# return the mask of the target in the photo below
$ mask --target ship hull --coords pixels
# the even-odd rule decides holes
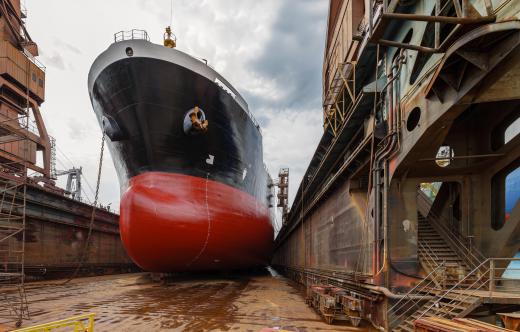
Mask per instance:
[[[259,127],[249,114],[246,103],[228,82],[207,65],[180,52],[142,41],[116,42],[96,60],[89,75],[89,90],[93,106],[99,121],[108,138],[107,142],[118,174],[121,187],[121,236],[125,247],[132,259],[143,269],[156,272],[172,272],[241,269],[268,264],[273,245],[273,229],[269,213],[268,176],[263,163],[262,139]],[[209,124],[206,131],[190,131],[189,113],[196,107],[200,108]],[[129,47],[132,55],[127,55]]]
[[[267,208],[250,195],[227,185],[207,179],[179,174],[150,172],[131,178],[129,187],[122,197],[120,222],[121,226],[121,235],[124,245],[132,259],[141,267],[150,271],[182,271],[243,269],[252,266],[263,266],[268,260],[271,253],[272,229]]]

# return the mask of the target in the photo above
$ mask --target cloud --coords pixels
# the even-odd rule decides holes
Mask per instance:
[[[328,1],[322,0],[264,0],[260,1],[212,0],[174,0],[173,29],[178,38],[178,49],[194,56],[207,59],[245,98],[262,127],[264,147],[264,159],[274,178],[281,166],[291,168],[290,195],[292,199],[322,133],[321,106],[321,73]],[[95,58],[109,46],[115,32],[135,28],[147,29],[153,43],[161,43],[165,26],[170,25],[170,0],[117,0],[111,1],[93,0],[86,6],[83,2],[55,0],[27,0],[28,16],[28,28],[33,38],[45,52],[41,58],[48,67],[46,78],[46,100],[42,107],[42,113],[50,134],[56,137],[58,146],[72,162],[65,162],[65,167],[83,166],[85,176],[94,187],[96,178],[101,134],[90,104],[86,84],[88,71]],[[115,206],[119,201],[119,187],[112,161],[108,155],[104,162],[101,190],[101,201],[105,204],[112,201]],[[73,25],[76,29],[62,29]]]
[[[60,70],[65,70],[66,66],[64,58],[59,54],[54,52],[53,53],[52,55],[48,55],[40,50],[41,56],[42,54],[42,59],[46,66],[51,66],[56,68]]]
[[[59,48],[63,49],[76,54],[82,54],[81,50],[75,46],[67,42],[60,39],[56,38],[54,42],[54,45]]]
[[[75,118],[69,118],[67,123],[68,135],[69,138],[74,141],[80,141],[85,139],[89,137],[90,133],[96,131],[97,129],[85,124],[81,119]]]
[[[322,133],[321,120],[321,112],[296,112],[292,109],[274,110],[264,110],[264,115],[269,121],[269,125],[264,127],[263,131],[264,135],[264,157],[270,169],[273,176],[277,176],[279,168],[290,167],[290,197],[293,198],[317,144]]]
[[[272,91],[269,95],[259,91],[250,91],[251,98],[256,105],[260,105],[281,108],[307,109],[314,108],[317,112],[320,107],[321,93],[321,61],[323,57],[323,49],[325,33],[325,20],[327,12],[327,1],[300,0],[298,1],[284,1],[277,15],[277,19],[271,28],[270,38],[264,47],[260,56],[249,63],[249,67],[256,73],[261,83],[267,84]]]

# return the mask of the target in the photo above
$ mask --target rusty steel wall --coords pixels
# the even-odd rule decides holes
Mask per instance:
[[[459,17],[456,9],[438,16],[440,1],[420,0],[404,6],[398,1],[391,1],[389,7],[377,1],[368,9],[370,20],[359,36],[350,36],[347,29],[354,20],[353,9],[343,5],[341,11],[349,13],[327,29],[335,32],[325,50],[324,67],[324,133],[309,164],[288,215],[277,237],[274,262],[285,273],[301,283],[334,285],[356,293],[361,298],[375,291],[382,295],[371,303],[370,314],[365,317],[372,322],[377,312],[382,313],[382,319],[377,319],[378,328],[388,330],[398,326],[413,329],[413,314],[408,313],[395,317],[403,308],[412,308],[411,312],[438,314],[446,311],[440,307],[422,307],[423,291],[433,283],[445,291],[436,304],[454,289],[494,291],[495,285],[487,281],[487,274],[500,276],[517,257],[520,246],[520,195],[517,187],[520,169],[520,1],[466,1],[475,16]],[[436,184],[436,194],[426,197],[422,186]],[[514,296],[503,294],[512,305]],[[442,274],[442,283],[437,280],[437,273]],[[444,23],[447,19],[461,24]],[[398,298],[409,300],[399,303]]]
[[[41,189],[36,186],[27,186],[27,193],[25,244],[25,267],[28,275],[49,277],[60,276],[68,276],[77,267],[79,262],[82,261],[82,273],[97,272],[109,273],[114,272],[123,272],[136,268],[124,249],[119,234],[119,216],[104,209],[97,208],[88,247],[87,254],[82,257],[86,247],[93,206],[69,198],[62,195]],[[21,242],[23,237],[19,236],[11,240]]]
[[[28,219],[26,233],[25,256],[25,262],[26,266],[31,267],[42,266],[48,269],[61,269],[75,267],[78,263],[84,250],[88,233],[88,229],[49,222],[42,222]],[[84,260],[86,266],[130,265],[131,262],[122,245],[118,234],[95,231],[91,235],[88,253]]]
[[[272,264],[283,266],[327,270],[340,270],[344,272],[356,272],[366,274],[371,273],[372,265],[372,241],[373,235],[371,221],[366,222],[365,216],[366,202],[362,193],[358,195],[349,193],[349,181],[344,181],[328,198],[321,202],[309,217],[304,219],[303,229],[301,224],[296,227],[288,238],[278,250]]]

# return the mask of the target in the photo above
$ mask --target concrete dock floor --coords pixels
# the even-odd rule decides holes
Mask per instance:
[[[292,331],[369,331],[368,327],[355,328],[347,325],[328,325],[310,308],[305,304],[303,292],[295,283],[274,273],[264,273],[235,276],[195,276],[174,278],[165,285],[152,281],[147,273],[74,279],[68,285],[60,285],[59,281],[28,284],[27,293],[31,317],[29,321],[24,321],[23,327],[66,318],[76,315],[88,313],[96,313],[95,331],[259,331],[264,328],[271,328]]]

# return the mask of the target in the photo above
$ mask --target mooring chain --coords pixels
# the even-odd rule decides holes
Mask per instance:
[[[98,165],[98,169],[96,187],[94,201],[91,215],[90,220],[88,233],[83,250],[81,254],[80,259],[72,276],[62,284],[67,284],[76,277],[80,270],[88,253],[89,248],[90,244],[90,239],[93,229],[93,227],[99,194],[101,176],[104,152],[105,142],[105,135],[103,134],[101,143],[100,154]]]

